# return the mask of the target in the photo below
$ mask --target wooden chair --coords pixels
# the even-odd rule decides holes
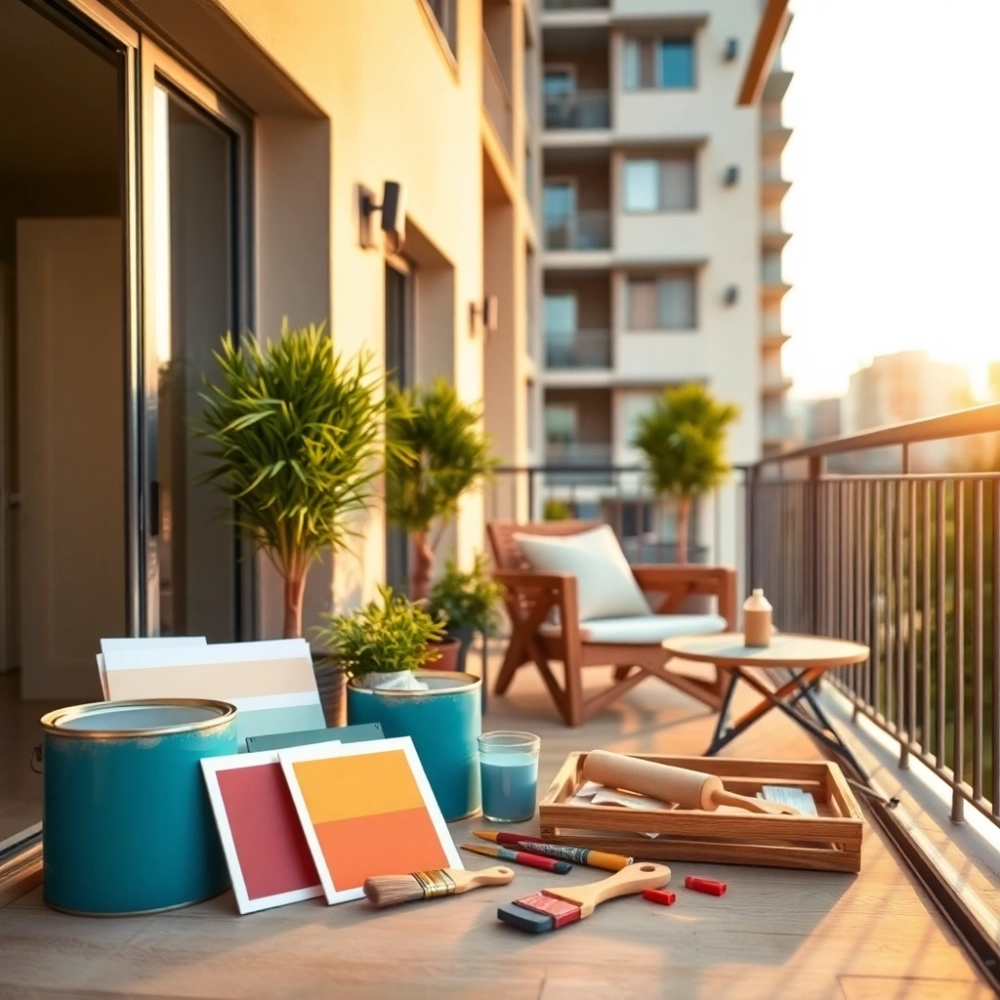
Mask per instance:
[[[598,522],[565,520],[524,524],[493,522],[487,528],[495,565],[494,578],[506,588],[505,600],[511,623],[511,638],[494,692],[504,694],[518,669],[531,664],[537,667],[561,715],[569,726],[579,726],[649,676],[657,677],[718,711],[721,706],[724,680],[716,669],[715,680],[707,681],[677,673],[667,668],[669,658],[659,642],[649,644],[594,642],[579,622],[576,577],[571,574],[546,574],[532,571],[513,536],[517,533],[564,537],[598,527]],[[631,567],[638,585],[645,593],[655,614],[677,614],[686,600],[695,595],[716,596],[718,613],[731,631],[736,625],[736,581],[733,569],[685,564],[681,565],[643,565]],[[582,687],[582,667],[614,666],[612,684],[585,702]],[[564,683],[561,688],[549,664],[554,659],[564,664]],[[559,625],[553,625],[552,609],[557,609]]]

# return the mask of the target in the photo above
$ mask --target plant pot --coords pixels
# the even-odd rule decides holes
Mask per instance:
[[[460,671],[459,661],[461,649],[461,644],[458,638],[447,636],[444,640],[437,642],[429,642],[428,647],[440,653],[440,658],[429,663],[428,667],[433,670],[442,671]]]
[[[472,644],[475,634],[474,628],[466,627],[448,628],[447,633],[448,636],[457,640],[460,644],[457,656],[457,665],[456,669],[460,672],[465,672],[466,668],[466,660],[468,651]]]
[[[348,720],[351,725],[378,722],[387,738],[408,736],[412,739],[430,784],[446,821],[450,822],[479,812],[481,802],[477,739],[481,732],[481,680],[477,677],[462,673],[431,670],[416,671],[417,678],[428,684],[428,690],[414,691],[364,689],[351,680],[347,685]]]
[[[342,667],[333,659],[321,653],[313,653],[313,667],[326,725],[331,728],[342,726],[345,708],[344,692],[346,679]]]

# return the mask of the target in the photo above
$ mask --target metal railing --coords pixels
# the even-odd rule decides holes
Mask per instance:
[[[581,129],[605,129],[610,127],[610,99],[608,90],[591,89],[578,91],[568,94],[546,96],[544,102],[544,128],[552,130]]]
[[[992,434],[993,456],[1000,456],[1000,403],[830,440],[762,461],[746,471],[746,585],[763,587],[775,608],[776,624],[785,631],[832,635],[865,643],[872,650],[868,662],[838,671],[837,684],[861,712],[899,742],[901,767],[916,756],[952,789],[951,819],[960,823],[967,802],[1000,825],[1000,472],[920,470],[916,457],[928,442],[954,442],[953,455],[961,456],[960,440],[973,435]],[[887,448],[899,455],[899,472],[874,475],[830,474],[828,459]],[[996,457],[983,468],[996,469]]]
[[[492,124],[508,156],[512,156],[513,142],[513,130],[512,99],[488,37],[483,30],[482,37],[483,87],[483,105]]]
[[[550,459],[545,465],[500,467],[487,486],[485,497],[486,520],[557,520],[571,518],[602,521],[612,527],[628,560],[633,564],[676,563],[676,547],[670,535],[672,527],[668,508],[658,502],[650,490],[644,470],[638,466],[592,464],[598,451],[584,452],[592,461],[579,461],[580,452],[572,448],[566,451],[550,448]],[[689,562],[706,563],[711,549],[706,545],[694,542],[688,548]],[[699,538],[703,515],[697,503],[692,513],[691,538]],[[600,446],[609,457],[611,446]]]
[[[607,329],[582,329],[567,333],[546,332],[544,336],[545,364],[547,369],[592,369],[605,370],[611,368],[611,331]]]
[[[571,215],[544,218],[544,245],[546,250],[594,250],[609,249],[611,245],[611,231],[610,212],[605,210],[579,211]]]

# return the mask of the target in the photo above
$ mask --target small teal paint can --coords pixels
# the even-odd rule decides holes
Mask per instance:
[[[45,902],[56,909],[83,915],[126,915],[172,909],[207,899],[227,889],[229,880],[199,762],[204,757],[237,754],[236,707],[219,701],[167,699],[91,704],[58,710],[43,717],[43,893]]]
[[[352,679],[346,687],[349,724],[380,723],[387,738],[410,736],[413,742],[445,820],[451,822],[477,813],[481,806],[480,776],[477,741],[481,731],[481,680],[473,675],[458,672],[425,670],[415,672],[418,678],[430,686],[424,691],[376,690],[360,687]]]

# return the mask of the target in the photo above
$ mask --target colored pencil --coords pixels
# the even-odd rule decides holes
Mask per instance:
[[[474,831],[474,835],[481,839],[538,854],[560,859],[569,862],[611,871],[619,871],[632,863],[633,859],[623,856],[584,848],[550,844],[532,836],[502,831]]]
[[[499,860],[523,865],[536,868],[558,874],[566,874],[572,870],[572,865],[564,861],[503,847],[490,847],[482,845],[463,845],[462,849]]]

